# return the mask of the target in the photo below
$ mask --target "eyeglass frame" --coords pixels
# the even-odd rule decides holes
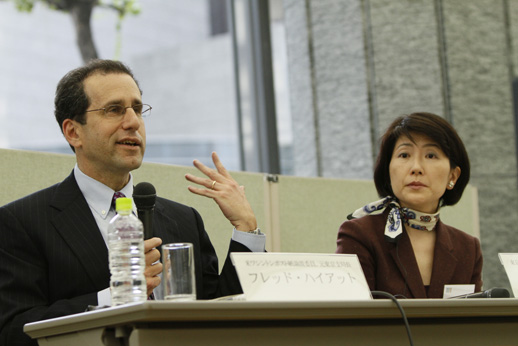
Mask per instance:
[[[128,108],[132,108],[137,116],[137,117],[142,118],[149,117],[151,113],[152,107],[151,105],[147,104],[137,104],[130,106],[126,107],[118,104],[113,104],[102,108],[90,110],[86,110],[85,113],[97,111],[103,111],[103,115],[106,116],[111,119],[119,117],[123,118]],[[110,107],[121,107],[123,110],[123,112],[114,116],[108,116],[108,111],[106,109]],[[145,106],[149,107],[149,108],[142,112],[141,110],[140,114],[138,114],[135,109],[136,106],[142,106],[142,108]]]

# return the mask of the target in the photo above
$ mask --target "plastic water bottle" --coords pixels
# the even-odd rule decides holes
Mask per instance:
[[[112,305],[114,306],[128,303],[146,301],[147,297],[147,286],[144,274],[145,264],[143,229],[142,223],[132,212],[132,198],[118,198],[116,201],[116,207],[117,215],[110,221],[108,233],[109,262],[111,277],[110,282]]]

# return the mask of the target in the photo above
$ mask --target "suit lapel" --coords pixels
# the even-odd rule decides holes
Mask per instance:
[[[153,236],[159,237],[163,240],[163,244],[173,242],[179,242],[182,238],[176,220],[171,217],[170,213],[166,213],[165,209],[159,198],[157,198],[153,217]]]
[[[82,265],[95,286],[100,286],[99,289],[104,289],[106,284],[109,280],[108,251],[105,243],[100,231],[88,205],[78,186],[73,173],[59,185],[50,206],[57,208],[57,212],[51,221],[59,233],[70,248],[71,252]]]
[[[442,296],[444,289],[444,282],[451,282],[451,279],[456,269],[458,260],[454,255],[454,247],[450,235],[444,227],[444,225],[439,221],[436,227],[437,237],[434,252],[434,263],[432,271],[430,290],[430,294],[437,296]]]
[[[399,240],[397,245],[393,246],[390,251],[391,255],[401,274],[406,280],[408,288],[413,297],[418,298],[425,298],[426,294],[419,269],[417,263],[410,240],[405,230]]]

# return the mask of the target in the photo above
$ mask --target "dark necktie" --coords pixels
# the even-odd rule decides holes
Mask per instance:
[[[111,205],[115,211],[116,209],[116,199],[123,197],[126,197],[125,194],[119,191],[120,192],[115,192],[112,198],[112,203]]]

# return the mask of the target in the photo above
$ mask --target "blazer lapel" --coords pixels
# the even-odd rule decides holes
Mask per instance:
[[[157,198],[153,217],[153,236],[159,237],[163,240],[163,244],[171,242],[179,242],[182,238],[176,220],[168,213],[166,211],[159,198]]]
[[[78,261],[82,264],[86,273],[99,290],[104,289],[107,282],[109,282],[108,251],[105,243],[100,231],[88,205],[78,186],[73,173],[73,171],[58,187],[50,205],[58,210],[51,221],[60,235],[68,245]]]
[[[405,230],[398,241],[398,244],[393,246],[390,251],[391,255],[401,274],[406,280],[409,291],[414,298],[425,298],[426,294],[419,269],[417,263],[410,240]]]
[[[444,285],[440,283],[450,282],[457,266],[458,261],[454,254],[454,247],[450,235],[444,227],[444,225],[439,221],[436,226],[437,236],[434,253],[434,263],[432,271],[431,283],[429,291],[431,295],[440,296],[444,293]]]

